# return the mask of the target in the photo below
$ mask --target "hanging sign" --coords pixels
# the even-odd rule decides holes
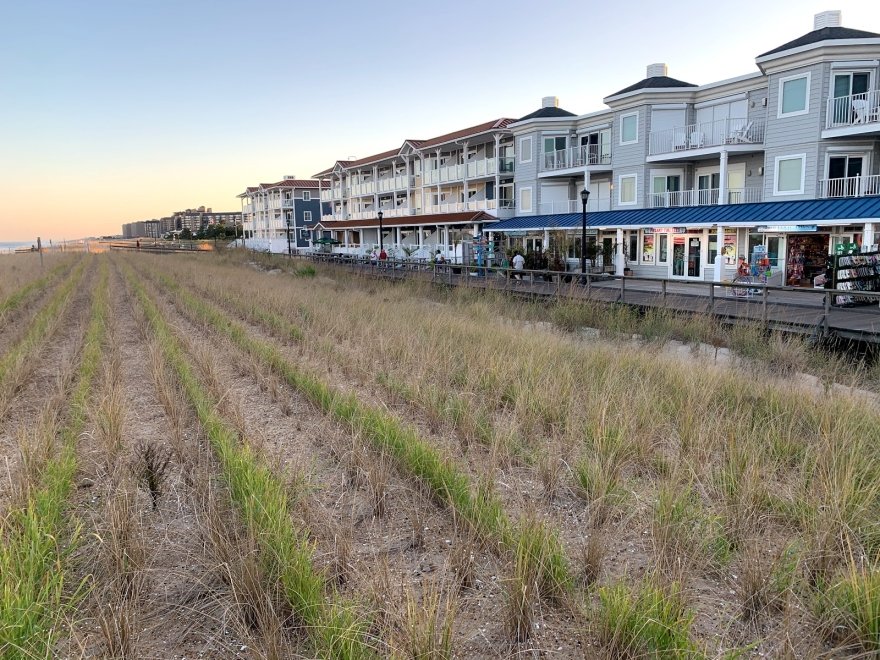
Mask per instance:
[[[778,226],[759,226],[756,230],[760,233],[780,233],[787,232],[791,233],[814,232],[818,231],[818,227],[815,225],[780,225]]]

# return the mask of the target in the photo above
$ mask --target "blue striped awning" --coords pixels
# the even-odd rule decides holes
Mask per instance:
[[[756,203],[592,212],[587,213],[587,225],[592,228],[633,228],[663,226],[686,226],[691,227],[818,224],[844,224],[880,220],[880,195],[870,197],[767,202]],[[498,232],[532,230],[581,228],[582,213],[514,217],[484,226],[486,231]]]

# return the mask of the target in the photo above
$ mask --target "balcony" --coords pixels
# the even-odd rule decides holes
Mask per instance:
[[[721,200],[721,190],[717,189],[707,189],[680,191],[674,191],[659,193],[649,193],[647,203],[648,208],[660,208],[715,205],[719,204]],[[761,202],[763,198],[763,188],[751,187],[750,188],[728,189],[726,204],[736,204]]]
[[[359,197],[373,195],[376,190],[376,184],[372,181],[369,181],[351,185],[348,187],[349,196],[354,197]]]
[[[823,133],[823,137],[830,137],[861,134],[880,133],[880,89],[836,98],[827,99],[826,124],[826,129]]]
[[[862,176],[828,179],[819,179],[819,198],[838,198],[871,196],[880,195],[880,175],[870,175],[866,176]]]
[[[582,203],[579,198],[574,200],[563,200],[544,202],[539,203],[539,213],[542,215],[582,213]],[[611,198],[604,199],[589,199],[587,207],[588,213],[592,212],[607,211],[611,210]]]
[[[443,203],[431,205],[427,205],[423,212],[427,214],[444,213],[451,213],[471,211],[490,211],[498,208],[498,200],[470,200],[466,202]]]
[[[282,208],[286,209],[290,209],[294,208],[294,199],[290,198],[292,199],[283,199],[282,202]]]
[[[512,175],[515,171],[515,157],[502,157],[498,158],[498,170],[500,174],[508,174]]]
[[[377,182],[377,188],[378,192],[391,192],[405,190],[414,186],[415,177],[404,174],[399,174],[395,176],[388,176],[384,178],[380,178]]]
[[[543,153],[542,171],[550,171],[573,168],[578,168],[595,165],[611,165],[611,153],[609,145],[596,145],[582,145],[556,151]]]
[[[469,179],[483,177],[494,176],[498,167],[498,159],[494,158],[473,160],[465,164],[446,165],[437,169],[425,171],[423,175],[423,185],[434,185],[462,181],[465,177]],[[509,168],[511,173],[513,169],[513,159],[501,159],[510,162],[503,165]]]
[[[752,120],[744,118],[730,118],[711,122],[705,122],[651,132],[649,138],[649,156],[672,155],[679,157],[692,156],[688,153],[696,150],[713,149],[725,146],[731,151],[753,151],[757,146],[762,149],[766,122],[762,120]]]

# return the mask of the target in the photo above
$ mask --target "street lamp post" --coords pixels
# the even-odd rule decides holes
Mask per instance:
[[[287,228],[288,255],[290,257],[292,257],[291,236],[291,218],[288,217],[286,220]]]
[[[581,272],[585,280],[586,274],[586,267],[587,219],[587,205],[590,193],[590,191],[585,188],[581,191],[580,195],[582,203],[582,221],[581,244]]]
[[[384,213],[380,210],[377,212],[377,216],[379,224],[379,243],[380,253],[384,250],[383,244],[383,224],[382,226],[383,218]]]

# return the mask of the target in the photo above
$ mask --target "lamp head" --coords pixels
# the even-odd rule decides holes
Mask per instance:
[[[377,214],[377,217],[380,222],[382,221],[383,217],[384,216],[383,211],[379,210]]]
[[[580,192],[580,195],[582,203],[586,204],[588,200],[590,193],[590,191],[585,188]]]

